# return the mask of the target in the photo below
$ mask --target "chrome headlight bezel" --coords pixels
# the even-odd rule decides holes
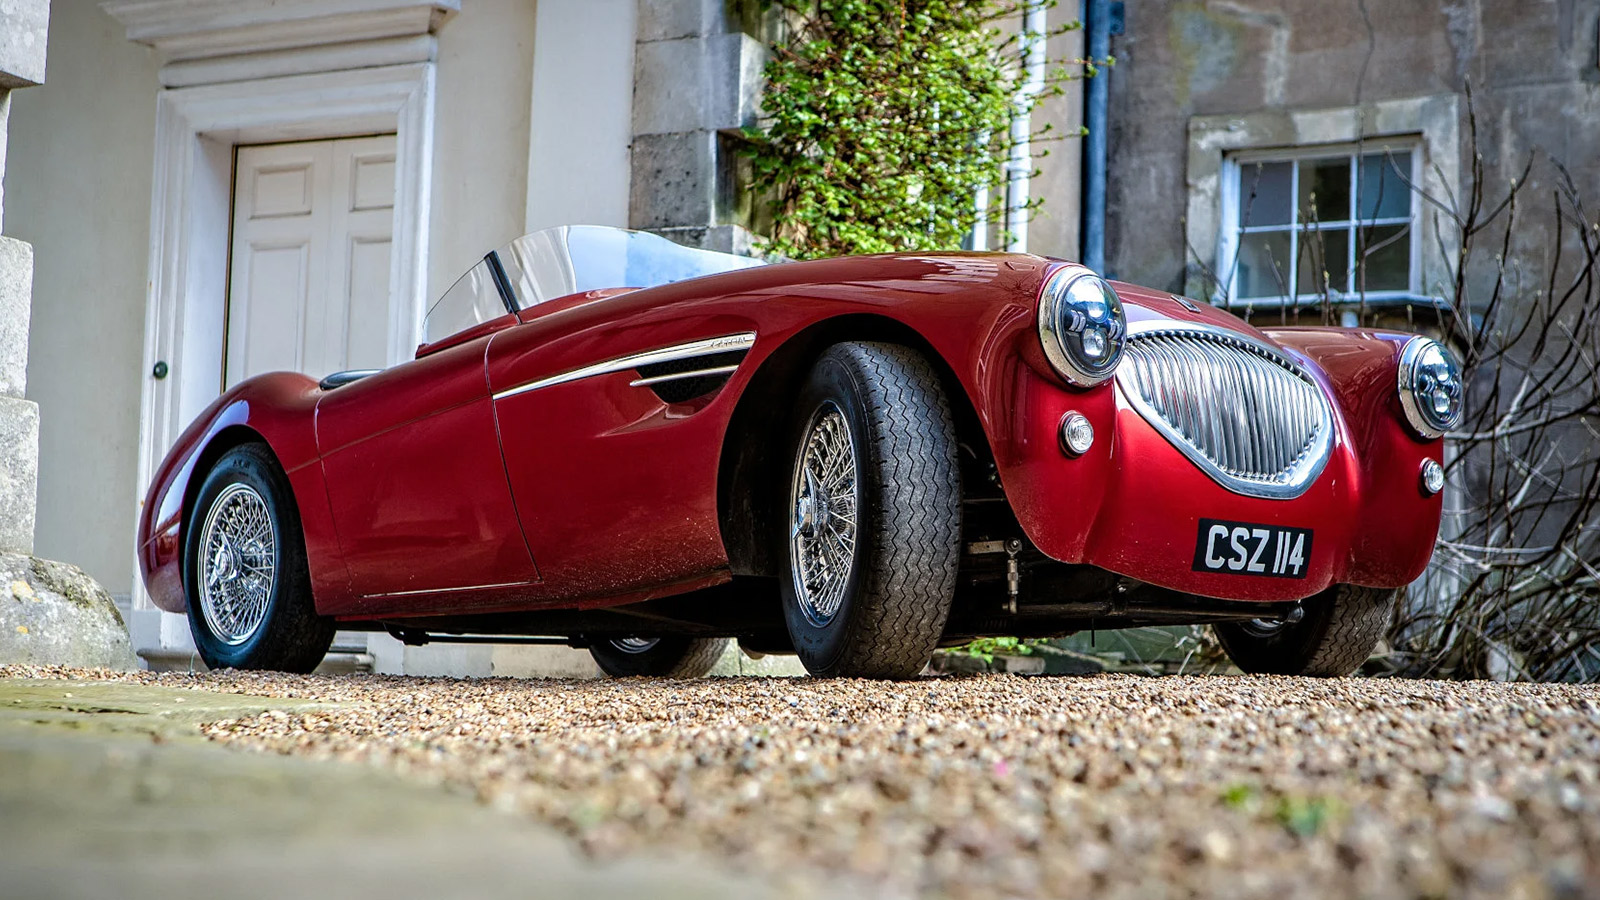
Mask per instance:
[[[1431,338],[1416,336],[1407,341],[1401,351],[1397,374],[1399,399],[1408,424],[1419,436],[1430,440],[1439,438],[1460,426],[1464,413],[1464,385],[1460,368],[1448,348]],[[1436,404],[1442,391],[1447,408],[1442,413]]]
[[[1082,388],[1095,387],[1113,377],[1124,350],[1127,336],[1127,321],[1120,299],[1107,281],[1085,266],[1069,265],[1056,270],[1043,286],[1038,305],[1037,328],[1043,351],[1052,368],[1071,385]],[[1091,352],[1097,341],[1100,347],[1100,353]]]

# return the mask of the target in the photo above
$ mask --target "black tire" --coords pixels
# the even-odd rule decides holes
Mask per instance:
[[[1217,623],[1213,630],[1232,661],[1245,673],[1338,677],[1353,674],[1369,658],[1391,622],[1397,594],[1396,590],[1336,585],[1303,602],[1304,615],[1299,622],[1278,624],[1250,622]]]
[[[227,451],[206,474],[188,523],[183,569],[189,621],[199,655],[209,668],[262,669],[308,674],[324,659],[336,630],[332,620],[315,613],[298,511],[287,479],[270,451],[262,444],[245,444]],[[251,510],[264,509],[275,552],[272,564],[258,571],[271,571],[270,588],[265,590],[264,613],[258,618],[246,615],[245,620],[258,622],[247,634],[242,626],[230,630],[223,600],[209,606],[201,591],[208,565],[202,545],[213,512],[221,520],[229,510],[223,505],[231,499]],[[249,551],[229,549],[234,545],[223,543],[208,564],[233,575],[250,557]],[[237,575],[235,580],[254,586],[249,575]],[[220,586],[229,580],[225,575],[218,580],[218,597],[225,596]]]
[[[598,640],[590,645],[590,653],[603,672],[612,677],[644,676],[683,679],[701,678],[709,673],[727,648],[729,640],[721,638],[664,637],[646,645],[642,643],[629,645],[628,640]]]
[[[808,671],[817,676],[903,679],[917,676],[928,663],[942,635],[954,596],[960,552],[961,492],[955,431],[949,403],[935,370],[925,358],[905,346],[851,341],[828,347],[815,364],[801,390],[787,438],[791,483],[780,510],[780,583],[786,623],[797,654]],[[842,588],[827,594],[830,612],[814,601],[805,602],[796,569],[804,569],[796,535],[813,536],[841,521],[829,506],[843,508],[816,479],[807,488],[799,466],[815,426],[837,428],[836,413],[847,426],[855,477],[853,550],[839,549],[837,559],[851,561]],[[811,507],[822,524],[798,513],[807,490],[823,497]]]

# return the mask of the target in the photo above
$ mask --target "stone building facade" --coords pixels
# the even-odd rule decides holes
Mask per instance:
[[[251,353],[297,367],[397,364],[416,346],[422,306],[490,248],[533,229],[576,222],[644,228],[711,249],[746,251],[759,218],[739,190],[738,131],[756,120],[772,16],[758,0],[115,0],[72,2],[13,0],[0,45],[0,89],[44,83],[0,99],[0,125],[9,120],[0,283],[0,544],[79,564],[117,595],[145,657],[183,666],[191,658],[186,622],[150,608],[136,581],[132,543],[139,502],[155,465],[180,429],[231,381],[252,373]],[[1459,195],[1471,166],[1467,87],[1472,86],[1487,181],[1504,183],[1532,150],[1565,163],[1584,195],[1600,198],[1600,69],[1596,56],[1600,0],[1454,0],[1439,4],[1257,0],[1087,0],[1082,11],[1116,16],[1107,119],[1086,122],[1109,136],[1105,222],[1081,222],[1081,91],[1050,98],[1035,114],[1035,133],[1053,129],[1031,191],[1045,206],[1030,227],[1030,251],[1077,259],[1081,232],[1103,232],[1108,273],[1132,281],[1274,311],[1305,285],[1391,309],[1431,305],[1448,284],[1450,236],[1426,198]],[[488,674],[532,671],[536,663],[505,648],[404,648],[383,636],[353,644],[385,670]],[[279,243],[290,219],[322,284],[360,284],[333,301],[302,291],[248,308],[251,272],[283,272]],[[299,344],[266,326],[293,313],[344,322],[349,340],[312,365]],[[1536,262],[1549,249],[1548,216],[1533,215],[1514,239],[1517,252]],[[1082,56],[1081,32],[1051,39],[1053,61]],[[1079,3],[1049,10],[1052,28],[1079,15]],[[1527,193],[1541,203],[1553,186],[1544,180]]]
[[[1299,298],[1328,288],[1350,304],[1359,303],[1363,285],[1358,258],[1371,260],[1364,291],[1372,307],[1424,306],[1450,292],[1455,234],[1433,199],[1447,206],[1464,201],[1472,166],[1468,95],[1471,91],[1487,188],[1492,192],[1519,175],[1530,153],[1566,165],[1583,196],[1600,197],[1600,69],[1596,62],[1600,6],[1595,0],[1464,0],[1418,4],[1347,0],[1287,4],[1277,0],[1142,0],[1126,4],[1125,33],[1112,39],[1116,64],[1110,71],[1110,172],[1107,202],[1107,267],[1118,277],[1207,298],[1218,297],[1275,314],[1291,279]],[[1526,274],[1539,272],[1553,242],[1553,167],[1536,164],[1512,250]],[[1320,242],[1297,240],[1291,251],[1285,234],[1313,217]],[[1408,228],[1410,232],[1369,254],[1362,252]],[[1279,204],[1297,187],[1297,202]],[[1263,263],[1274,255],[1281,273]],[[1340,235],[1338,220],[1355,223]]]
[[[120,0],[58,3],[10,2],[0,45],[0,90],[44,81],[22,102],[0,101],[15,135],[5,176],[8,233],[32,241],[0,240],[0,452],[8,461],[0,501],[0,543],[49,556],[79,564],[119,597],[139,652],[158,665],[192,664],[186,621],[151,608],[134,573],[133,538],[139,505],[153,468],[181,429],[227,385],[260,369],[383,366],[407,360],[418,342],[423,307],[489,249],[541,226],[582,223],[649,228],[689,243],[737,251],[750,245],[738,204],[727,202],[732,165],[726,136],[753,121],[764,55],[759,16],[721,0]],[[405,648],[385,637],[350,635],[340,641],[384,670],[485,674],[569,670],[567,661],[499,648]],[[331,324],[295,335],[276,325],[310,318]],[[38,453],[38,522],[34,525],[33,457]],[[50,78],[44,78],[47,17]],[[305,337],[337,331],[339,342]],[[30,305],[30,262],[37,268]]]
[[[43,79],[45,0],[19,3],[37,20],[24,81],[45,81],[13,104],[11,164],[5,174],[7,231],[34,243],[37,269],[32,304],[17,278],[0,279],[0,455],[38,455],[38,528],[5,508],[2,539],[20,547],[36,529],[39,554],[79,564],[119,598],[137,648],[153,665],[194,665],[187,622],[150,606],[135,573],[133,539],[138,509],[153,469],[182,428],[228,384],[267,368],[324,369],[391,365],[409,358],[418,341],[422,307],[491,248],[538,227],[582,223],[649,229],[685,243],[734,252],[748,251],[755,211],[740,190],[739,130],[756,121],[767,44],[778,24],[770,5],[753,0],[77,0],[49,8],[49,79]],[[387,637],[354,634],[335,642],[381,670],[483,675],[586,671],[589,658],[501,647],[404,647]],[[1052,142],[1035,190],[1048,201],[1032,232],[1037,250],[1067,256],[1076,250],[1075,141]],[[1076,99],[1053,98],[1037,117],[1070,120]],[[26,266],[25,244],[0,244],[0,267]],[[0,501],[18,504],[33,486],[19,482]],[[1073,35],[1065,35],[1052,57],[1076,57]],[[0,51],[31,33],[8,26]],[[1050,12],[1054,24],[1072,16],[1064,7]],[[323,322],[310,331],[283,324]]]
[[[39,421],[37,404],[26,398],[28,336],[32,301],[33,247],[4,231],[4,192],[0,189],[0,553],[32,554],[34,540]],[[45,79],[49,9],[48,0],[30,0],[0,7],[0,180],[6,173],[13,91],[41,84]]]

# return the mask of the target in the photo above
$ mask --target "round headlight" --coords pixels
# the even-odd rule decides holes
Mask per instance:
[[[1463,416],[1464,394],[1460,369],[1447,349],[1434,340],[1418,336],[1408,341],[1402,349],[1398,371],[1398,387],[1401,404],[1408,422],[1421,437],[1437,439],[1460,425]]]
[[[1046,283],[1040,298],[1037,327],[1045,355],[1057,372],[1071,384],[1081,387],[1090,387],[1102,383],[1112,375],[1123,351],[1127,330],[1126,320],[1120,300],[1108,282],[1082,266],[1066,266],[1056,271]]]

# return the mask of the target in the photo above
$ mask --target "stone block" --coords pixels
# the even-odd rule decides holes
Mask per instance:
[[[738,33],[718,36],[708,40],[707,50],[710,55],[710,69],[715,75],[712,85],[712,100],[707,127],[718,129],[740,129],[756,125],[764,86],[764,68],[771,54],[764,44],[747,34]]]
[[[96,581],[74,566],[21,554],[0,553],[0,663],[136,669],[140,666],[131,648],[127,629],[110,595]]]
[[[700,35],[706,23],[708,0],[639,0],[637,10],[637,39],[640,43],[675,39]]]
[[[21,398],[25,394],[30,319],[33,258],[30,244],[0,235],[0,397]]]
[[[706,57],[708,49],[704,40],[697,36],[638,44],[635,53],[633,108],[633,126],[635,135],[648,135],[705,129],[712,106],[711,82],[715,75]]]
[[[743,256],[763,256],[761,249],[753,233],[741,225],[720,225],[673,227],[654,229],[654,233],[686,246]]]
[[[31,553],[35,524],[37,484],[39,426],[37,405],[30,401],[8,397],[0,397],[0,552]]]
[[[11,91],[0,87],[0,226],[3,226],[4,192],[4,178],[6,170],[6,164],[9,128],[9,117],[11,106]]]
[[[368,636],[368,651],[372,657],[372,671],[381,674],[396,674],[459,678],[476,677],[487,677],[494,674],[493,657],[496,648],[492,645],[433,643],[419,646],[407,645],[386,634],[373,633]]]
[[[759,113],[762,73],[769,53],[761,43],[743,32],[640,43],[635,53],[634,130],[638,135],[739,128],[754,124]]]
[[[529,678],[599,678],[602,673],[587,650],[558,645],[523,645],[508,644],[493,646],[493,674],[498,677]]]
[[[640,135],[635,137],[632,149],[630,197],[630,227],[648,230],[686,226],[705,226],[711,224],[715,215],[718,182],[716,134],[705,130],[685,133]]]
[[[730,642],[728,648],[720,658],[709,674],[713,677],[804,677],[808,674],[796,655],[790,654],[785,655],[771,654],[752,656],[743,652],[735,642]]]
[[[39,84],[45,80],[47,35],[49,19],[49,0],[0,0],[0,90]]]

